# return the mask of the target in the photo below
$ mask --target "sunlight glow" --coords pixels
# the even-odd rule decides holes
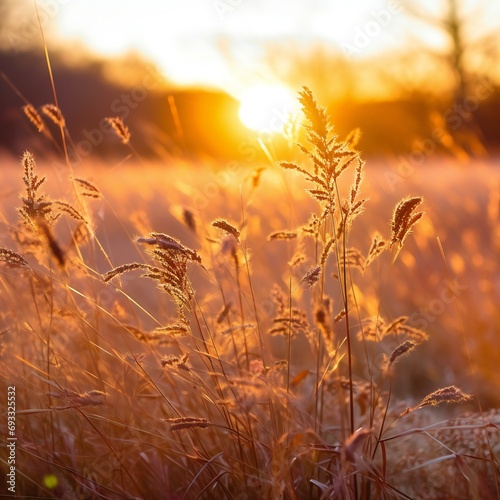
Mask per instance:
[[[274,0],[270,2],[231,0],[217,1],[195,0],[144,0],[140,3],[132,0],[82,0],[60,1],[51,0],[48,4],[62,4],[55,11],[45,9],[45,16],[54,21],[58,43],[81,42],[97,54],[112,57],[131,52],[141,55],[157,67],[168,81],[178,85],[213,87],[238,96],[240,87],[247,84],[248,77],[287,80],[287,60],[293,64],[300,51],[314,53],[320,49],[337,65],[364,65],[377,56],[403,53],[418,42],[444,54],[448,50],[449,38],[439,23],[446,5],[444,1],[421,0],[414,8],[420,15],[413,14],[399,0],[353,0],[346,2],[319,0],[312,2],[292,2],[288,0]],[[469,21],[471,33],[493,29],[500,13],[500,3],[483,0],[460,0],[465,12],[474,14]],[[262,124],[251,124],[256,118],[248,118],[250,111],[242,111],[244,122],[253,128],[262,129]],[[364,95],[362,81],[355,86],[354,94]],[[365,78],[367,86],[374,88],[370,78]],[[291,84],[301,85],[303,81],[289,80]],[[276,73],[274,64],[285,68]],[[485,5],[478,6],[476,15],[474,3]],[[23,0],[31,6],[33,1]]]
[[[286,123],[298,113],[299,108],[297,98],[291,90],[285,86],[261,84],[256,86],[251,87],[241,95],[240,99],[241,105],[239,111],[239,116],[242,122],[247,127],[262,132],[283,132]]]
[[[139,5],[131,0],[72,0],[60,10],[57,20],[61,40],[79,40],[99,54],[114,56],[130,51],[136,51],[157,64],[170,81],[183,85],[202,84],[221,88],[232,93],[241,83],[239,75],[250,67],[262,71],[262,53],[270,49],[268,44],[282,37],[286,39],[299,39],[311,47],[319,43],[328,45],[342,56],[347,50],[342,44],[354,45],[355,56],[368,54],[387,41],[385,36],[375,36],[366,41],[357,31],[373,20],[372,9],[384,9],[384,0],[373,0],[367,8],[363,0],[354,0],[350,3],[337,3],[320,0],[312,7],[308,2],[291,4],[286,0],[265,3],[257,2],[208,2],[200,0],[186,0],[180,3],[169,0],[145,0]],[[398,22],[387,22],[383,32],[398,27]],[[358,38],[367,45],[357,48]],[[217,5],[227,5],[222,14]],[[246,61],[242,69],[235,61]],[[397,17],[391,14],[391,20]]]

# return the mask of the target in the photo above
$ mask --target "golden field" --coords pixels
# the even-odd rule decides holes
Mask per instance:
[[[157,163],[133,157],[121,162],[87,161],[75,166],[30,157],[2,159],[0,316],[2,394],[16,386],[17,495],[63,498],[496,498],[499,493],[498,367],[500,355],[496,346],[499,324],[500,164],[492,159],[463,162],[437,156],[410,171],[394,158],[365,159],[355,151],[355,140],[327,142],[321,123],[322,111],[301,94],[311,122],[309,154],[290,147],[286,166],[272,161],[260,164],[245,160],[222,163],[167,159]],[[372,249],[377,232],[380,252]]]

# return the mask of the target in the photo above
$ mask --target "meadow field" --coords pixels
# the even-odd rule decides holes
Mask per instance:
[[[14,458],[17,496],[27,498],[235,498],[429,498],[499,498],[500,398],[498,391],[500,268],[500,162],[496,158],[462,161],[436,155],[410,170],[401,158],[365,158],[356,149],[356,136],[333,138],[324,111],[304,89],[300,97],[308,126],[303,151],[292,145],[283,160],[222,162],[167,158],[156,162],[131,155],[122,161],[85,161],[77,165],[26,154],[21,158],[2,157],[1,180],[0,303],[0,342],[2,398],[15,401],[15,420],[2,413],[1,434],[16,436],[14,452],[1,460],[2,478],[7,477]]]

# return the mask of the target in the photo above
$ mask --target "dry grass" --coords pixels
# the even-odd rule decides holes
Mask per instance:
[[[298,161],[281,163],[256,176],[246,168],[205,204],[185,176],[208,174],[176,172],[177,194],[171,186],[172,171],[160,173],[170,189],[152,191],[132,173],[133,190],[115,186],[117,173],[94,170],[97,182],[69,169],[57,178],[66,197],[42,193],[52,178],[40,176],[34,157],[27,152],[22,158],[24,189],[17,220],[12,213],[3,216],[4,235],[0,250],[2,384],[16,386],[18,495],[72,498],[490,498],[499,496],[499,412],[482,412],[474,382],[494,376],[462,362],[463,379],[444,382],[430,375],[436,366],[460,364],[462,348],[456,348],[461,326],[450,327],[451,344],[430,335],[456,315],[449,307],[423,325],[422,316],[413,316],[420,297],[449,298],[452,305],[469,293],[456,248],[446,239],[438,274],[428,262],[431,222],[416,210],[423,198],[416,196],[377,203],[376,176],[364,187],[365,164],[356,148],[357,131],[342,140],[336,136],[326,114],[306,88],[300,95],[307,131]],[[469,413],[458,418],[435,407],[441,403],[461,403]],[[471,361],[483,355],[479,344],[465,338]],[[127,147],[132,137],[124,124],[112,125]],[[459,288],[441,284],[457,275]],[[62,128],[65,118],[49,108]],[[466,311],[463,329],[475,311]],[[424,271],[430,280],[415,280]],[[375,198],[373,210],[366,194]],[[483,262],[490,254],[482,247]],[[449,261],[449,274],[442,270]]]

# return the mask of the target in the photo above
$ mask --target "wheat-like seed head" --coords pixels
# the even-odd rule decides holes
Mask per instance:
[[[29,267],[29,265],[25,258],[20,254],[9,249],[3,248],[0,247],[0,262],[3,262],[12,267]]]
[[[288,263],[288,265],[292,268],[294,268],[300,266],[301,264],[307,260],[307,259],[306,255],[299,251],[293,255],[291,259]]]
[[[321,265],[325,265],[335,242],[337,241],[337,236],[335,235],[327,235],[325,243],[324,243],[320,261]]]
[[[89,231],[85,222],[80,222],[72,232],[71,241],[71,245],[79,246],[84,244],[88,242],[89,236]]]
[[[389,365],[392,365],[398,358],[414,349],[415,348],[417,344],[411,340],[407,340],[404,342],[395,349],[394,350],[391,354],[389,358]]]
[[[275,240],[288,240],[297,238],[298,234],[297,232],[293,231],[277,231],[272,233],[268,236],[268,240],[270,241]]]
[[[358,249],[354,248],[349,248],[344,255],[341,256],[340,262],[341,266],[352,267],[360,269],[362,272],[365,268],[365,258]]]
[[[397,243],[400,249],[402,247],[405,239],[410,233],[412,228],[416,223],[424,214],[424,212],[419,212],[415,213],[415,209],[422,203],[423,199],[422,197],[405,197],[395,207],[391,224],[392,233],[390,243],[390,247]]]
[[[23,111],[28,118],[31,123],[37,128],[38,132],[42,132],[44,130],[45,126],[43,121],[40,115],[36,109],[30,104],[28,104],[22,107]]]
[[[152,333],[158,333],[162,335],[182,336],[186,336],[190,333],[189,324],[181,322],[177,322],[175,323],[155,328]]]
[[[400,326],[398,330],[398,334],[403,334],[412,340],[418,343],[421,343],[428,340],[428,334],[421,330],[405,324]]]
[[[399,333],[399,329],[405,324],[408,319],[408,316],[400,316],[394,320],[386,326],[383,335],[384,337],[392,333],[397,334]]]
[[[443,403],[449,404],[452,403],[460,403],[467,402],[473,399],[471,395],[465,393],[460,389],[454,385],[439,389],[426,396],[418,405],[412,408],[407,408],[404,412],[399,415],[399,417],[405,416],[415,411],[428,406],[437,406]]]
[[[368,252],[368,254],[365,260],[365,268],[379,256],[387,247],[387,242],[377,233],[376,233],[373,240],[372,244]]]
[[[363,320],[362,327],[358,334],[358,339],[361,341],[367,340],[371,341],[378,342],[383,339],[386,331],[386,323],[383,318],[379,315],[380,316],[374,316]]]
[[[436,406],[442,403],[460,403],[468,401],[472,399],[472,396],[463,392],[462,390],[457,387],[453,385],[443,388],[437,390],[430,394],[425,397],[417,407],[417,408],[421,408],[425,406]]]
[[[111,126],[116,135],[121,139],[123,144],[128,144],[130,140],[131,135],[129,130],[127,126],[126,127],[121,118],[117,117],[109,117],[105,118],[106,122]]]
[[[363,170],[365,162],[358,157],[358,162],[356,168],[355,177],[354,182],[351,188],[349,202],[352,207],[354,205],[363,179],[364,174]]]
[[[354,132],[348,136],[346,141],[338,141],[338,136],[333,133],[325,109],[318,105],[308,87],[304,87],[299,94],[299,98],[306,121],[307,139],[308,147],[298,144],[299,149],[313,162],[314,171],[310,172],[294,163],[288,162],[280,162],[281,168],[298,171],[308,181],[313,183],[314,187],[306,191],[323,207],[320,217],[313,215],[301,231],[312,235],[317,241],[322,226],[329,218],[336,219],[336,232],[325,240],[321,258],[321,266],[325,265],[326,261],[336,242],[347,232],[355,218],[363,212],[365,200],[357,200],[363,176],[364,163],[353,149],[358,137],[358,133]],[[349,197],[342,201],[337,199],[340,195],[337,182],[343,171],[356,164],[354,180]]]
[[[102,194],[97,187],[87,180],[82,179],[78,178],[74,178],[74,180],[80,190],[82,196],[94,198],[101,198]]]
[[[126,272],[131,271],[137,269],[143,269],[148,266],[138,263],[129,263],[117,267],[107,272],[103,277],[103,282],[107,282],[111,281],[114,277],[118,276]]]
[[[306,117],[310,124],[309,128],[319,137],[327,137],[331,129],[326,112],[326,110],[318,105],[310,89],[304,86],[302,90],[299,94],[299,101],[302,105],[302,109]]]
[[[197,252],[186,247],[177,240],[163,233],[152,232],[146,237],[140,237],[136,239],[137,242],[146,244],[152,247],[150,252],[154,259],[158,262],[158,266],[137,263],[125,264],[109,271],[104,275],[103,280],[107,282],[121,274],[136,269],[141,269],[147,272],[142,276],[155,280],[160,288],[168,294],[176,304],[180,322],[184,325],[188,323],[183,310],[190,307],[190,301],[193,295],[190,283],[187,274],[188,262],[195,262],[201,265],[201,258]]]
[[[211,424],[206,418],[188,417],[182,417],[178,418],[173,418],[163,419],[171,424],[170,429],[172,431],[179,431],[198,428],[203,429],[207,428]]]
[[[306,273],[300,282],[300,285],[304,284],[308,286],[308,287],[312,287],[314,285],[319,281],[322,269],[322,267],[320,266],[316,266]]]
[[[161,366],[165,368],[169,367],[170,368],[177,368],[186,371],[191,371],[187,363],[189,356],[187,353],[182,355],[173,355],[165,356],[161,361]]]
[[[362,133],[360,128],[355,128],[347,135],[344,141],[349,147],[349,148],[353,150],[357,145],[360,139],[361,139]]]
[[[176,253],[181,256],[187,261],[197,262],[201,264],[201,258],[197,252],[182,245],[179,241],[172,237],[162,233],[153,232],[147,237],[139,237],[136,241],[140,243],[145,243],[149,245],[155,246],[159,253],[153,252],[161,258],[162,251]]]
[[[305,312],[297,308],[292,308],[290,312],[290,309],[284,310],[282,314],[278,314],[273,320],[274,325],[269,331],[270,335],[280,334],[286,336],[294,336],[301,332],[307,332],[309,329],[309,324],[307,320],[307,316]]]
[[[219,218],[212,222],[212,226],[220,229],[224,231],[229,234],[233,235],[234,237],[237,241],[239,240],[240,232],[235,226],[227,221],[227,220]]]
[[[66,202],[62,201],[54,201],[53,200],[52,205],[57,207],[60,211],[64,212],[74,219],[74,220],[85,223],[87,222],[84,216],[76,209],[73,206]]]
[[[53,409],[61,410],[74,407],[95,406],[99,406],[104,404],[107,393],[97,390],[91,390],[84,393],[78,393],[74,391],[64,389],[57,392],[52,392],[48,393],[49,397],[60,399],[64,404],[64,405],[53,407]]]
[[[60,109],[56,105],[52,104],[47,104],[42,107],[42,112],[53,121],[56,125],[63,127],[65,126],[65,120],[63,115]]]
[[[38,192],[45,181],[45,177],[40,178],[35,173],[35,158],[30,152],[26,151],[23,155],[21,161],[24,172],[23,180],[26,190],[26,197],[21,197],[23,204],[18,210],[26,226],[32,231],[38,232],[38,224],[42,221],[51,227],[61,214],[53,211],[53,203],[47,199],[45,195]]]
[[[276,285],[274,285],[272,291],[272,295],[274,304],[276,305],[277,314],[284,314],[285,308],[285,300],[282,292],[280,288]]]
[[[170,343],[172,339],[164,332],[157,331],[156,329],[151,332],[146,332],[140,329],[130,325],[124,325],[127,331],[135,336],[139,341],[149,343],[147,342],[155,343],[160,345]]]

